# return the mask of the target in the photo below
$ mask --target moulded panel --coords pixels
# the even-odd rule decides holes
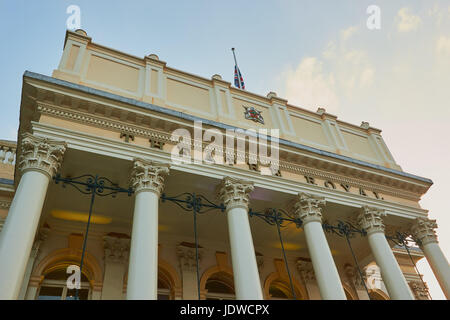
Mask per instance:
[[[297,136],[300,138],[302,143],[309,144],[313,146],[317,144],[328,146],[329,144],[322,126],[321,123],[319,123],[302,118],[297,117],[295,116],[291,116],[293,126]],[[307,143],[311,141],[313,143]]]
[[[188,84],[183,82],[168,78],[167,81],[167,100],[169,103],[173,103],[177,105],[186,107],[186,109],[198,110],[204,112],[210,112],[210,103],[209,90]]]
[[[91,55],[87,72],[86,79],[90,81],[124,90],[133,92],[137,92],[139,84],[139,69],[131,66],[103,58],[95,55]]]
[[[368,138],[345,131],[342,131],[342,134],[350,151],[356,155],[363,155],[363,156],[371,158],[375,160],[378,160],[374,151],[370,146]]]

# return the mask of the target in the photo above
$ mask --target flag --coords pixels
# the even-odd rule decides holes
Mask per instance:
[[[234,79],[234,83],[236,87],[241,89],[244,90],[245,90],[245,86],[243,78],[238,67],[235,64]]]

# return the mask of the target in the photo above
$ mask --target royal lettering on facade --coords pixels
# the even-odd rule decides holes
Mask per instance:
[[[334,182],[329,180],[325,180],[323,183],[323,186],[328,189],[346,191],[344,192],[353,193],[351,190],[351,186],[347,184],[342,183],[338,184]],[[378,192],[374,191],[368,191],[362,188],[357,188],[358,190],[358,194],[367,197],[371,194],[374,198],[382,200],[384,200],[384,198]],[[321,186],[321,184],[318,184],[316,179],[314,177],[308,176],[305,175],[304,177],[307,183]],[[336,186],[338,185],[339,187]]]

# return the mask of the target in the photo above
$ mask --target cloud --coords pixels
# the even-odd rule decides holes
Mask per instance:
[[[358,32],[358,27],[354,26],[351,26],[345,29],[341,30],[340,34],[343,41],[346,41],[352,36]]]
[[[447,37],[442,35],[437,39],[435,48],[437,56],[442,56],[450,58],[450,37]]]
[[[340,101],[353,95],[356,89],[361,89],[368,88],[372,84],[375,73],[375,69],[372,65],[366,52],[358,48],[352,48],[353,41],[349,41],[359,30],[357,26],[353,26],[340,30],[339,37],[334,41],[330,41],[319,56],[303,58],[295,68],[292,68],[281,75],[282,85],[285,87],[284,94],[290,103],[315,109],[319,106],[324,108],[331,113],[335,113],[339,110]]]
[[[428,15],[434,19],[436,25],[439,27],[445,22],[449,20],[450,18],[450,5],[446,8],[441,6],[437,3],[435,3],[433,7],[428,10]]]
[[[290,70],[286,72],[283,78],[285,79],[285,93],[291,103],[303,106],[307,106],[315,109],[320,106],[325,107],[330,112],[335,112],[338,108],[339,102],[336,94],[335,81],[333,74],[324,72],[323,63],[317,57],[305,57],[299,64],[295,70]]]
[[[397,15],[397,21],[398,19],[397,28],[398,32],[408,32],[412,31],[417,30],[420,25],[422,22],[420,17],[411,13],[409,8],[404,7],[400,9]]]

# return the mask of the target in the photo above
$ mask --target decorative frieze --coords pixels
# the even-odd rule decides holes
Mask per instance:
[[[362,228],[369,234],[377,232],[382,232],[384,234],[385,228],[382,217],[386,215],[384,210],[372,207],[366,206],[362,207],[363,212],[360,213],[357,218],[357,221],[360,227]]]
[[[50,228],[48,226],[44,226],[38,231],[34,242],[33,243],[32,249],[30,255],[33,258],[37,258],[39,255],[41,246],[47,239],[50,232]]]
[[[151,148],[155,148],[161,150],[163,150],[163,148],[165,144],[166,143],[153,139],[149,139],[150,145]]]
[[[311,261],[307,261],[299,259],[296,263],[298,272],[299,272],[304,282],[315,281],[315,275],[313,267]]]
[[[264,266],[264,257],[261,253],[255,252],[256,259],[259,272],[261,272],[261,270]]]
[[[222,181],[218,188],[218,197],[224,204],[227,210],[229,210],[235,207],[240,207],[244,208],[248,211],[249,199],[249,193],[253,191],[254,189],[253,183],[246,181],[229,177],[225,177]]]
[[[124,138],[124,141],[128,143],[131,141],[129,140],[133,141],[135,140],[135,139],[134,135],[126,132],[121,132],[120,135],[120,139]]]
[[[381,276],[380,268],[376,265],[375,264],[371,264],[365,268],[365,272],[366,284],[368,289],[377,290],[384,290],[385,289],[382,277]]]
[[[158,163],[142,159],[134,159],[133,168],[131,174],[131,185],[134,189],[136,193],[143,191],[152,191],[160,195],[164,187],[164,179],[169,173],[169,165],[165,164]]]
[[[21,172],[24,172],[28,170],[37,170],[46,174],[51,178],[54,176],[59,169],[66,149],[66,142],[52,140],[45,138],[37,137],[29,133],[24,133],[22,136],[22,140],[20,146],[21,149],[18,167]]]
[[[195,271],[196,269],[197,264],[196,253],[195,247],[190,247],[182,245],[178,245],[176,248],[176,253],[180,264],[181,270],[190,271]],[[199,266],[203,256],[203,252],[202,248],[198,248],[198,254]]]
[[[333,181],[338,188],[342,187],[345,191],[350,192],[349,186],[363,189],[368,196],[378,199],[383,200],[382,194],[386,194],[414,201],[418,201],[423,190],[417,190],[395,187],[385,183],[373,182],[366,179],[360,179],[358,172],[332,172],[329,170],[323,170],[319,167],[313,168],[310,166],[301,164],[301,161],[292,159],[289,161],[280,158],[278,165],[281,171],[288,171],[298,175],[313,177],[327,181]],[[72,110],[65,109],[46,103],[38,102],[38,112],[65,119],[121,132],[127,132],[136,136],[145,137],[159,143],[174,143],[171,139],[170,133],[156,130],[155,129],[123,122],[100,116]],[[236,155],[227,153],[227,159],[234,159]],[[248,158],[248,153],[246,153],[243,159],[238,160],[246,162]],[[331,186],[328,182],[324,187],[327,188]],[[376,177],[376,175],[372,175],[369,177]],[[207,146],[206,141],[203,147]],[[425,188],[420,186],[416,188]],[[225,163],[229,164],[230,160]],[[347,190],[344,186],[348,186]]]
[[[438,226],[437,225],[436,220],[432,220],[427,218],[417,218],[415,222],[411,228],[411,232],[415,242],[420,246],[423,246],[429,243],[438,243],[437,236],[435,230]]]
[[[428,287],[427,289],[426,284],[422,283],[422,281],[418,280],[416,281],[409,281],[408,283],[413,293],[416,300],[429,300],[428,293]]]
[[[11,201],[7,200],[0,200],[0,209],[9,209],[11,205]]]
[[[322,210],[321,206],[325,206],[326,202],[324,198],[319,197],[304,193],[299,193],[297,197],[297,201],[294,205],[295,211],[304,224],[313,221],[322,222]]]
[[[110,236],[103,236],[104,252],[104,257],[106,262],[125,263],[128,261],[129,252],[130,248],[130,239],[126,238]]]
[[[356,288],[354,289],[363,289],[364,287],[364,281],[366,281],[364,274],[362,279],[360,274],[359,273],[357,268],[349,264],[345,264],[344,267],[344,272],[347,279],[350,284]]]

